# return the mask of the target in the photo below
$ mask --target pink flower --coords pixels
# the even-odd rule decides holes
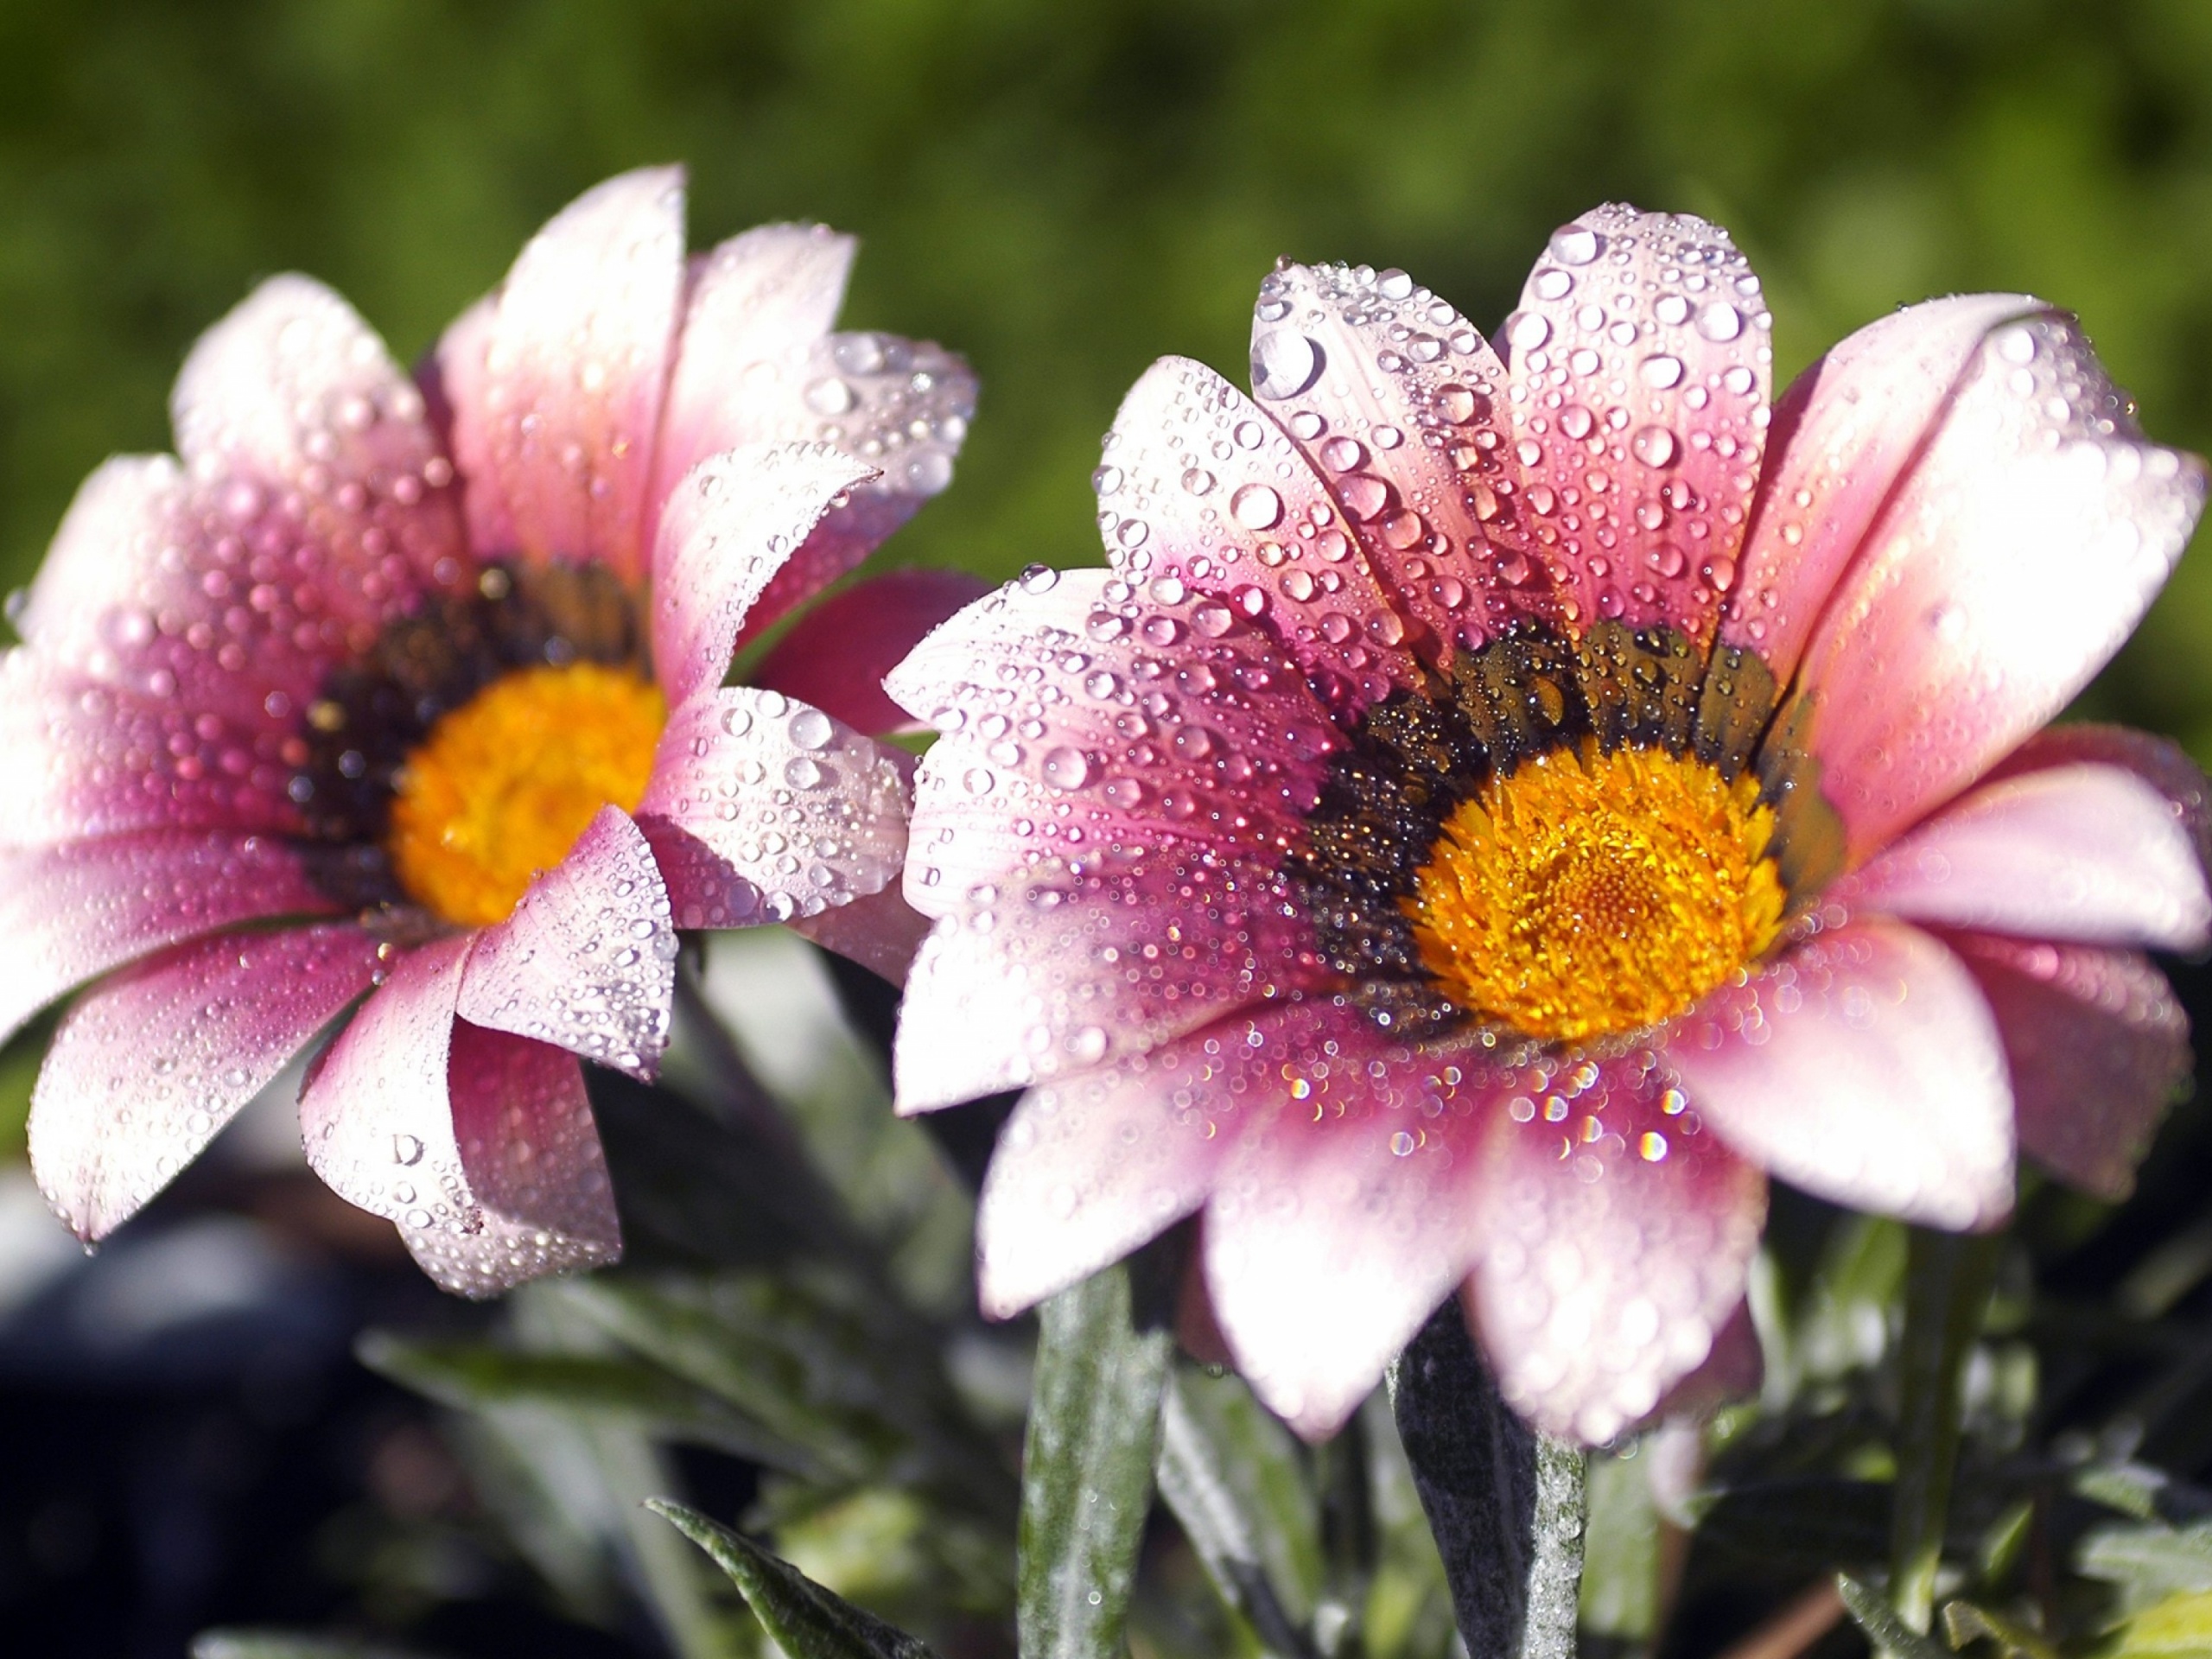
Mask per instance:
[[[893,696],[943,734],[920,768],[906,893],[936,924],[910,978],[895,1065],[906,1111],[1027,1084],[989,1173],[979,1224],[984,1306],[1009,1315],[1202,1210],[1202,1274],[1221,1333],[1263,1398],[1309,1435],[1338,1425],[1433,1305],[1455,1286],[1510,1400],[1548,1429],[1600,1440],[1650,1412],[1740,1305],[1771,1173],[1831,1198],[1954,1229],[1992,1225],[2012,1204],[2015,1145],[2090,1190],[2118,1192],[2188,1058],[2183,1017],[2144,951],[2208,943],[2204,780],[2170,745],[2115,729],[2039,729],[2111,655],[2171,569],[2204,499],[2201,463],[2145,443],[2069,317],[2016,296],[1944,299],[1884,319],[1839,346],[1769,410],[1769,321],[1756,276],[1717,227],[1611,207],[1560,230],[1495,349],[1404,272],[1283,265],[1261,288],[1251,350],[1256,403],[1196,362],[1161,360],[1125,400],[1095,480],[1110,570],[1036,571],[939,627],[890,678]]]
[[[172,399],[179,457],[121,457],[86,481],[16,620],[26,644],[0,662],[0,736],[17,796],[0,851],[0,1028],[98,975],[63,1020],[36,1085],[29,1139],[41,1187],[81,1236],[98,1239],[133,1213],[324,1027],[370,993],[312,1070],[300,1103],[308,1160],[341,1197],[392,1220],[434,1278],[471,1295],[617,1255],[620,1232],[576,1056],[650,1077],[669,1032],[677,929],[786,920],[895,975],[922,928],[887,888],[904,855],[909,767],[865,734],[898,721],[876,681],[916,636],[977,589],[919,573],[860,587],[799,619],[745,687],[722,687],[734,646],[849,569],[948,479],[973,397],[966,367],[933,346],[830,329],[854,245],[819,226],[766,226],[686,262],[681,172],[656,168],[610,180],[564,209],[523,251],[503,286],[453,324],[418,386],[340,297],[302,276],[272,278],[196,344]]]

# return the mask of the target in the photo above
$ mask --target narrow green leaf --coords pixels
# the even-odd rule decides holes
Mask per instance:
[[[1017,1620],[1023,1659],[1118,1659],[1160,1439],[1160,1405],[1173,1344],[1163,1321],[1139,1318],[1132,1263],[1107,1269],[1044,1304],[1025,1459],[1018,1554]]]
[[[2140,1525],[2111,1524],[2092,1529],[2083,1538],[2075,1553],[2076,1569],[2085,1576],[2120,1586],[2124,1612],[2143,1610],[2172,1595],[2212,1591],[2212,1521],[2177,1529],[2156,1522]]]
[[[1536,1433],[1506,1405],[1472,1346],[1457,1299],[1446,1301],[1429,1319],[1389,1373],[1393,1410],[1408,1459],[1445,1567],[1459,1627],[1469,1653],[1531,1659],[1573,1659],[1585,1525],[1585,1460],[1580,1450]]]
[[[710,1395],[653,1366],[617,1356],[518,1351],[476,1343],[416,1342],[372,1330],[358,1340],[356,1354],[366,1367],[446,1406],[467,1410],[527,1404],[617,1416],[667,1438],[695,1441],[797,1473],[817,1474],[817,1465],[803,1451],[787,1445]]]
[[[1905,1626],[1923,1632],[1929,1625],[1960,1440],[1965,1361],[1984,1319],[2003,1242],[2002,1234],[1963,1235],[1914,1227],[1909,1239],[1904,1325],[1898,1356],[1901,1408],[1894,1455],[1898,1473],[1893,1489],[1890,1587],[1892,1600]]]
[[[2115,1644],[2102,1650],[2099,1659],[2202,1659],[2212,1653],[2212,1592],[2200,1591],[2171,1596],[2131,1619],[2122,1630]]]
[[[1838,1573],[1835,1582],[1847,1611],[1879,1652],[1892,1656],[1894,1659],[1951,1659],[1947,1649],[1922,1633],[1913,1630],[1883,1597],[1847,1573]]]
[[[1953,1649],[1961,1649],[1975,1640],[1989,1640],[1997,1644],[2004,1659],[2061,1659],[2056,1644],[2036,1631],[1986,1608],[1962,1600],[1948,1602],[1943,1611],[1943,1624],[1946,1636]]]
[[[766,1631],[791,1659],[935,1659],[926,1644],[846,1601],[738,1533],[680,1503],[653,1498],[645,1506],[662,1516],[704,1550],[731,1579]]]
[[[350,1638],[282,1630],[239,1629],[208,1630],[194,1638],[190,1649],[191,1659],[423,1659],[419,1651]]]
[[[1169,1378],[1164,1401],[1157,1473],[1160,1493],[1226,1602],[1246,1618],[1265,1649],[1285,1659],[1307,1659],[1317,1652],[1304,1627],[1313,1609],[1321,1579],[1315,1501],[1287,1433],[1234,1376],[1212,1380],[1179,1370]]]

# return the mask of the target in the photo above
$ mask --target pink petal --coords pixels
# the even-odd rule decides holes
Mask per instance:
[[[776,224],[756,227],[723,242],[690,262],[681,332],[671,375],[652,500],[663,501],[690,469],[715,454],[760,440],[759,417],[747,414],[765,398],[787,400],[809,351],[835,324],[857,245],[855,239],[818,225]],[[648,531],[658,508],[649,509]]]
[[[467,1178],[483,1207],[480,1230],[462,1231],[399,1224],[400,1236],[427,1274],[447,1291],[480,1300],[545,1274],[606,1265],[620,1258],[621,1239],[609,1181],[577,1062],[560,1049],[461,1022],[454,1024],[448,1070],[454,1130]]]
[[[811,917],[796,917],[787,925],[816,944],[854,961],[895,985],[903,985],[931,923],[908,905],[896,883],[875,894],[855,899],[851,903],[825,910]]]
[[[1507,1401],[1549,1433],[1602,1442],[1651,1413],[1673,1385],[1703,1363],[1744,1294],[1765,1210],[1765,1183],[1667,1088],[1664,1074],[1626,1058],[1533,1069],[1503,1111],[1492,1114],[1478,1203],[1481,1256],[1465,1286],[1466,1305]]]
[[[456,356],[441,360],[445,390],[454,406],[454,448],[465,467],[487,456],[521,553],[535,557],[599,561],[626,579],[643,578],[646,563],[642,531],[655,442],[674,345],[683,277],[683,183],[680,168],[642,168],[601,183],[563,210],[524,249],[500,289],[479,365],[462,358],[479,337],[467,329],[446,342]],[[503,514],[472,506],[472,523],[497,523]]]
[[[1335,709],[1353,712],[1398,689],[1419,686],[1422,671],[1407,643],[1409,630],[1325,485],[1291,442],[1249,400],[1207,367],[1186,359],[1156,361],[1124,398],[1095,478],[1106,546],[1115,568],[1148,598],[1173,605],[1192,588],[1223,601],[1232,613],[1261,621]]]
[[[1717,991],[1669,1033],[1664,1057],[1714,1129],[1738,1151],[1775,1174],[1832,1201],[1955,1230],[1990,1225],[2008,1212],[2013,1198],[2013,1106],[1999,1036],[1988,1006],[1960,961],[1929,935],[1898,923],[1866,918],[1832,931],[1789,951],[1741,987]]]
[[[1499,1075],[1477,1037],[1415,1051],[1389,1042],[1357,1008],[1330,1000],[1268,1011],[1224,1033],[1221,1046],[1242,1062],[1245,1129],[1223,1154],[1204,1228],[1205,1275],[1219,1328],[1259,1397],[1309,1440],[1332,1434],[1376,1386],[1387,1363],[1469,1270],[1479,1245],[1475,1194],[1490,1119],[1503,1109]]]
[[[1187,594],[1172,603],[1112,599],[1126,585],[1105,570],[1039,570],[963,611],[928,636],[885,681],[893,699],[941,732],[918,773],[913,851],[906,869],[907,899],[925,913],[940,913],[963,893],[1042,855],[1080,857],[1098,846],[1196,842],[1234,856],[1290,844],[1326,778],[1325,756],[1343,742],[1299,672],[1259,628],[1237,619],[1220,600]]]
[[[861,462],[875,476],[827,515],[799,550],[775,573],[747,623],[747,638],[858,565],[927,500],[947,486],[976,403],[976,378],[962,359],[932,344],[874,334],[844,334],[798,341],[792,353],[764,366],[734,363],[717,353],[699,367],[702,396],[681,412],[672,409],[662,439],[676,456],[709,454],[740,443],[824,442]],[[682,376],[693,374],[688,343]]]
[[[461,478],[469,546],[481,556],[498,556],[521,545],[494,449],[498,431],[494,423],[480,413],[489,408],[491,381],[488,355],[499,296],[496,290],[474,302],[448,326],[421,374],[434,421],[442,426]]]
[[[1319,982],[1309,931],[1274,871],[1185,846],[1134,850],[1130,861],[1106,858],[1102,868],[1050,859],[963,894],[925,941],[907,982],[894,1058],[895,1094],[902,1113],[925,1110],[1132,1057],[1251,1004]]]
[[[883,690],[882,681],[931,630],[991,591],[988,584],[967,572],[944,569],[908,569],[891,571],[826,598],[800,618],[770,651],[752,676],[753,682],[823,709],[858,730],[874,734],[917,728]]]
[[[2167,796],[2133,771],[2100,763],[2054,765],[1985,782],[1839,884],[1830,896],[1847,909],[2029,937],[2190,951],[2212,944],[2212,895],[2194,838]]]
[[[2161,972],[2136,953],[1964,934],[1951,939],[1989,1003],[2006,1051],[2022,1149],[2065,1180],[2115,1203],[2131,1193],[2135,1170],[2168,1106],[2188,1077],[2191,1059],[2188,1020]]]
[[[328,915],[340,907],[312,881],[296,852],[274,841],[234,835],[157,833],[107,838],[0,854],[0,933],[9,943],[0,957],[0,1033],[12,1033],[35,1011],[73,986],[171,944],[245,922],[283,916]]]
[[[1719,633],[1722,644],[1756,652],[1780,682],[1787,682],[1837,580],[1862,545],[1897,481],[1937,422],[1991,329],[2041,308],[2031,298],[2002,294],[1954,296],[1924,302],[1886,316],[1848,336],[1795,380],[1777,405],[1766,467],[1732,601]]]
[[[701,693],[675,710],[660,741],[653,776],[638,810],[640,819],[657,818],[681,830],[760,892],[766,919],[784,920],[881,891],[899,876],[906,849],[909,793],[905,760],[818,710],[767,690],[741,686]],[[671,878],[681,921],[685,889]]]
[[[804,541],[836,496],[872,473],[830,446],[816,444],[747,448],[715,455],[686,474],[666,502],[655,551],[652,618],[656,669],[672,706],[721,684],[741,623],[773,575]]]
[[[183,469],[162,458],[111,461],[86,481],[63,524],[21,619],[25,638],[45,657],[100,683],[224,717],[251,735],[284,734],[332,664],[371,639],[377,626],[428,588],[456,579],[461,527],[418,390],[389,360],[379,340],[339,296],[301,276],[270,280],[196,344],[172,399]]]
[[[1491,546],[1485,528],[1507,505],[1498,491],[1503,366],[1482,337],[1446,304],[1402,272],[1284,264],[1262,282],[1251,339],[1255,393],[1332,490],[1368,557],[1384,576],[1429,655],[1446,665],[1455,647],[1477,648],[1522,617],[1555,620],[1543,568],[1524,548]]]
[[[481,1026],[536,1039],[648,1081],[655,1073],[670,1028],[677,943],[666,890],[646,838],[626,814],[611,804],[601,810],[561,863],[537,876],[508,919],[481,932],[465,973],[457,1006],[462,1018]]]
[[[296,737],[291,721],[240,722],[177,700],[101,685],[26,648],[0,653],[0,760],[17,788],[12,812],[0,830],[0,846],[28,846],[149,830],[214,829],[289,833],[304,827],[298,808],[287,791],[296,770],[286,760],[285,745]]]
[[[1104,869],[1051,859],[987,887],[969,890],[928,937],[909,976],[893,1064],[899,1110],[913,1114],[1135,1055],[1253,1003],[1320,982],[1309,930],[1273,870],[1188,847],[1154,847],[1107,861]]]
[[[1497,532],[1533,550],[1552,568],[1570,624],[1584,631],[1601,619],[1618,619],[1632,628],[1668,624],[1701,641],[1713,637],[1722,597],[1731,588],[1765,440],[1770,378],[1770,317],[1757,278],[1723,230],[1701,219],[1604,206],[1556,231],[1500,334],[1510,371],[1504,410],[1522,483],[1497,518]]]
[[[2202,503],[2206,474],[2201,461],[2143,442],[2122,396],[2107,381],[2074,323],[2052,312],[2001,327],[1985,341],[1942,420],[1866,539],[1867,551],[1840,582],[1807,649],[1799,683],[1814,711],[1808,744],[1822,766],[1821,789],[1844,817],[1853,860],[1861,859],[1974,779],[2070,699],[2125,639],[2177,558]]]
[[[80,998],[58,1030],[39,1075],[29,1122],[29,1148],[34,1171],[55,1211],[87,1242],[105,1237],[150,1199],[346,1004],[368,989],[378,968],[378,942],[352,925],[329,925],[270,932],[225,934],[181,945],[123,970]]]
[[[1204,1203],[1224,1154],[1249,1121],[1242,1084],[1265,1071],[1264,1058],[1245,1045],[1256,1024],[1237,1019],[1109,1065],[1043,1084],[1026,1093],[998,1140],[981,1195],[977,1219],[978,1287],[982,1308],[991,1318],[1012,1317],[1125,1255]]]
[[[609,1260],[620,1247],[602,1160],[574,1058],[543,1045],[455,1020],[455,1007],[472,938],[441,939],[405,956],[329,1048],[302,1093],[301,1116],[307,1157],[319,1176],[347,1201],[396,1221],[418,1259],[448,1289],[482,1294],[542,1274]]]
[[[2188,835],[2200,862],[2212,868],[2212,782],[2180,747],[2171,740],[2132,728],[2094,722],[2076,722],[2042,728],[1993,767],[1988,775],[1992,781],[2065,764],[2088,764],[2124,768],[2133,772],[2162,795]]]
[[[687,930],[754,925],[774,919],[765,912],[761,890],[697,838],[665,819],[645,814],[633,820],[652,849],[677,926]]]

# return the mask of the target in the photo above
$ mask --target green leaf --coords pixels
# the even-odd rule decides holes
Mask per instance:
[[[1186,1370],[1171,1376],[1164,1399],[1157,1471],[1160,1491],[1225,1601],[1244,1616],[1268,1651],[1295,1659],[1316,1651],[1306,1629],[1318,1599],[1322,1577],[1316,1501],[1289,1435],[1256,1402],[1237,1377],[1207,1378]]]
[[[1890,1592],[1906,1625],[1925,1630],[1930,1620],[1961,1437],[1965,1359],[1984,1322],[2003,1242],[2001,1234],[1959,1234],[1913,1227],[1909,1240],[1904,1325],[1898,1352],[1899,1421],[1893,1449],[1897,1472],[1893,1491]]]
[[[1975,1640],[1995,1642],[2004,1659],[2060,1659],[2058,1646],[2038,1632],[1984,1607],[1962,1600],[1954,1600],[1944,1606],[1943,1618],[1945,1633],[1953,1649],[1961,1649]]]
[[[1173,1339],[1162,1322],[1137,1319],[1132,1263],[1114,1266],[1046,1302],[1040,1312],[1040,1337],[1026,1447],[1017,1567],[1017,1620],[1023,1659],[1117,1659],[1150,1496],[1160,1434],[1160,1404],[1169,1366]]]
[[[2212,1654],[2212,1592],[2199,1591],[2170,1596],[2134,1618],[2123,1627],[2115,1643],[2101,1650],[2099,1659],[2204,1659]]]
[[[1883,1597],[1848,1573],[1838,1573],[1835,1582],[1847,1610],[1879,1653],[1885,1653],[1897,1659],[1951,1659],[1944,1647],[1911,1629]]]
[[[766,1630],[791,1659],[935,1659],[926,1644],[848,1602],[736,1532],[683,1505],[654,1498],[646,1503],[705,1550],[731,1579]]]
[[[2112,1524],[2091,1529],[2076,1548],[2076,1568],[2084,1576],[2115,1584],[2122,1589],[2122,1611],[2138,1611],[2177,1594],[2212,1591],[2212,1521],[2177,1529],[2158,1523],[2139,1525]]]
[[[194,1638],[190,1648],[191,1659],[423,1659],[419,1651],[350,1638],[282,1630],[239,1629],[207,1630]]]
[[[703,1444],[796,1473],[818,1473],[810,1459],[703,1390],[652,1366],[623,1357],[590,1354],[524,1352],[475,1343],[411,1341],[372,1330],[356,1343],[357,1357],[369,1368],[448,1407],[467,1410],[527,1404],[616,1417],[667,1438]]]
[[[1588,1469],[1588,1515],[1578,1618],[1580,1628],[1589,1634],[1633,1643],[1649,1643],[1657,1633],[1661,1584],[1661,1524],[1649,1480],[1649,1459],[1592,1454]]]

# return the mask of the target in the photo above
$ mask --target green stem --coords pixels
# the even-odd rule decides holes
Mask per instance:
[[[1982,1323],[2003,1243],[2002,1234],[1958,1234],[1915,1228],[1910,1233],[1904,1325],[1899,1355],[1901,1409],[1895,1452],[1897,1466],[1892,1522],[1891,1601],[1901,1618],[1913,1630],[1924,1633],[1931,1627],[1935,1589],[1960,1441],[1964,1362]]]

